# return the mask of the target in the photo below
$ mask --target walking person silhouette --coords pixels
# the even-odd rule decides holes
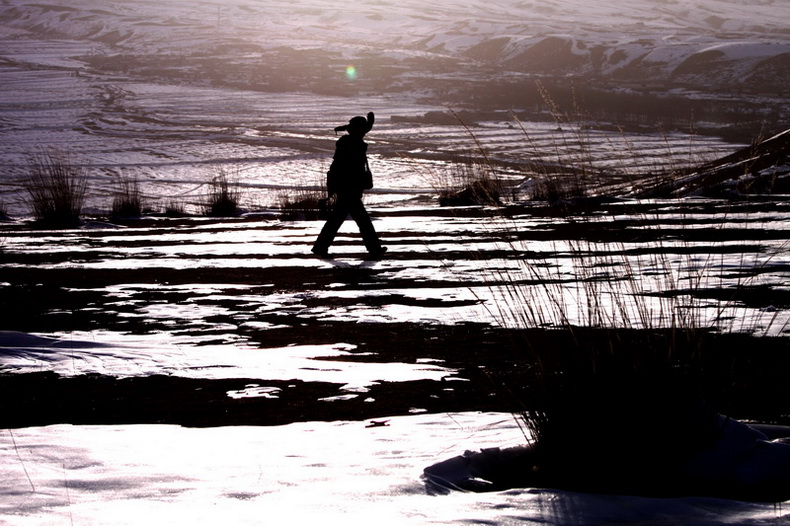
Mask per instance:
[[[366,156],[367,146],[363,139],[373,126],[375,118],[373,112],[368,112],[367,117],[357,116],[352,118],[348,124],[334,128],[335,132],[344,131],[348,132],[337,140],[334,156],[327,177],[327,192],[329,197],[337,196],[332,211],[313,247],[312,252],[322,258],[328,257],[328,251],[339,229],[349,215],[357,224],[370,259],[378,259],[386,252],[387,248],[382,246],[369,216],[362,201],[363,190],[372,188],[372,180]]]

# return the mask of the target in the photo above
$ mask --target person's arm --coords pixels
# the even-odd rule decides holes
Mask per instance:
[[[344,135],[337,140],[335,146],[335,152],[327,176],[327,192],[329,197],[337,193],[344,186],[348,171],[349,157],[349,146],[348,141],[350,136]]]

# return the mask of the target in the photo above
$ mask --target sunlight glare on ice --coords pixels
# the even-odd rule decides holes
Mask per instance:
[[[73,344],[65,348],[56,345],[33,347],[10,346],[5,348],[0,341],[0,354],[6,367],[10,370],[25,372],[46,370],[67,376],[94,373],[120,377],[163,374],[202,379],[259,377],[274,380],[286,380],[297,378],[307,382],[318,381],[344,384],[347,389],[359,389],[378,381],[440,380],[451,374],[452,370],[435,364],[379,363],[343,361],[343,357],[352,355],[355,345],[344,343],[321,345],[294,345],[277,348],[261,348],[240,340],[222,344],[211,344],[219,335],[213,334],[204,342],[197,336],[173,337],[167,334],[136,335],[133,339],[127,335],[98,331],[90,333],[72,332],[62,337]],[[239,337],[228,333],[228,340]]]

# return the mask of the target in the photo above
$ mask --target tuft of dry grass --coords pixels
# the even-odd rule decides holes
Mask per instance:
[[[218,174],[213,178],[209,184],[209,192],[203,205],[203,209],[205,214],[211,217],[234,217],[240,215],[240,206],[241,191],[237,180],[231,180],[224,170],[220,169]]]
[[[111,212],[111,219],[116,220],[139,218],[142,214],[142,195],[139,186],[139,180],[135,178],[120,177],[120,189],[113,200]]]
[[[279,191],[277,198],[277,207],[286,212],[308,215],[317,213],[321,210],[322,204],[327,196],[324,188],[318,184],[314,186],[303,186]]]
[[[188,215],[186,211],[186,207],[184,203],[173,198],[169,198],[165,203],[163,212],[166,217],[184,217]]]
[[[32,156],[28,163],[28,176],[24,184],[35,219],[42,226],[57,228],[66,228],[78,226],[80,222],[80,216],[84,203],[87,190],[87,174],[83,169],[72,164],[65,154],[50,151]]]
[[[731,400],[732,385],[758,391],[771,366],[770,353],[744,353],[744,345],[758,346],[763,334],[766,348],[787,347],[769,335],[785,333],[787,326],[776,316],[744,319],[735,297],[750,278],[724,284],[722,270],[732,265],[715,251],[701,258],[680,240],[657,237],[650,251],[619,242],[567,240],[542,248],[512,245],[512,252],[532,255],[530,261],[522,260],[519,265],[504,265],[490,276],[494,298],[489,307],[502,326],[526,329],[513,343],[516,359],[507,379],[493,378],[501,394],[524,408],[517,415],[535,454],[534,475],[537,484],[594,491],[629,491],[658,496],[678,483],[684,461],[716,443],[716,402]],[[739,267],[750,270],[768,265],[773,255],[762,253],[753,261],[741,260]],[[726,292],[715,300],[704,292],[718,285]],[[786,244],[776,249],[776,256],[786,251]],[[772,401],[770,412],[783,404]]]
[[[502,182],[494,165],[491,161],[485,148],[472,130],[455,111],[450,110],[452,116],[457,123],[461,125],[474,143],[474,148],[468,154],[455,157],[446,165],[429,171],[426,177],[427,182],[438,195],[439,205],[444,206],[478,206],[482,205],[499,206],[503,204],[501,198],[503,187]]]
[[[440,181],[438,186],[439,202],[441,206],[501,205],[501,184],[495,174],[491,171],[486,163],[471,156],[467,159],[459,159],[452,163],[449,170]]]

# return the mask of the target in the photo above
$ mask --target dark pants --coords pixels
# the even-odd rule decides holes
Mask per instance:
[[[339,229],[349,214],[356,223],[362,236],[366,249],[372,253],[380,252],[382,247],[370,218],[362,202],[361,197],[342,195],[338,195],[333,209],[314,245],[313,251],[317,253],[325,253],[333,241]]]

